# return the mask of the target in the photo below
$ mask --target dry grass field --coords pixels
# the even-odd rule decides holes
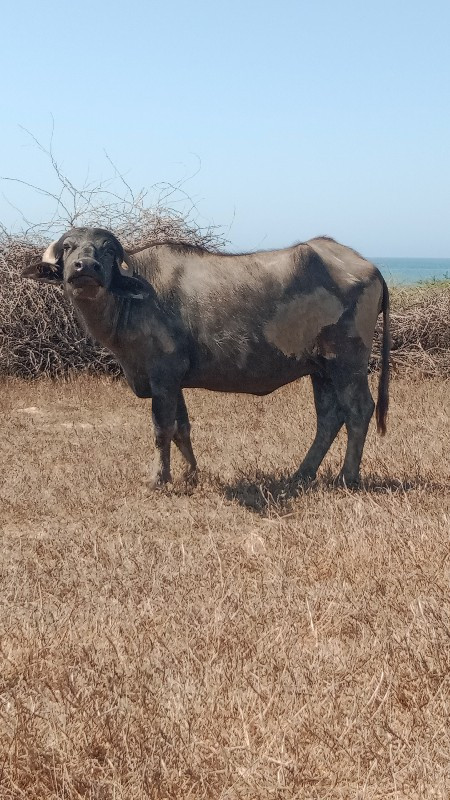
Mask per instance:
[[[180,460],[174,455],[174,487],[151,494],[147,486],[153,449],[149,402],[135,399],[124,384],[106,379],[81,377],[68,382],[6,380],[0,384],[1,429],[0,800],[137,800],[143,798],[250,800],[258,798],[335,800],[448,799],[450,793],[449,424],[450,390],[445,380],[393,379],[388,434],[381,440],[372,422],[361,467],[365,485],[357,492],[332,486],[342,456],[344,436],[336,442],[313,486],[294,494],[286,476],[295,469],[313,437],[314,417],[309,381],[299,382],[263,399],[187,391],[201,476],[196,490],[182,485]]]

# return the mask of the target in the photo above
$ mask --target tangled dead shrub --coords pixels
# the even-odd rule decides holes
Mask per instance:
[[[216,250],[224,245],[221,229],[213,226],[202,228],[192,220],[198,211],[183,187],[188,178],[174,183],[160,183],[150,189],[156,195],[152,207],[147,207],[147,190],[134,191],[105,152],[112,174],[107,179],[87,181],[81,187],[69,177],[58,161],[52,148],[53,134],[49,146],[44,146],[30,131],[26,131],[38,154],[44,156],[48,169],[45,183],[48,188],[39,187],[18,178],[1,178],[42,196],[52,210],[47,220],[33,225],[22,214],[26,229],[21,235],[11,235],[0,223],[0,376],[33,378],[42,375],[57,377],[76,372],[120,374],[120,367],[111,354],[94,342],[80,326],[61,288],[38,284],[21,278],[23,268],[41,255],[48,243],[70,228],[86,226],[107,228],[115,233],[125,248],[132,250],[163,241],[180,242],[199,245]]]
[[[78,372],[120,374],[120,367],[111,354],[94,342],[81,328],[61,288],[38,284],[21,278],[22,269],[33,260],[39,257],[49,240],[49,225],[36,228],[21,236],[13,236],[0,229],[0,376],[33,378],[42,375],[56,377]],[[392,364],[395,370],[412,370],[426,376],[450,376],[450,280],[415,287],[391,289],[391,309]],[[106,202],[95,205],[82,198],[84,205],[70,220],[58,219],[59,233],[74,224],[106,227],[114,231],[125,247],[131,250],[163,241],[181,242],[200,245],[216,251],[223,247],[224,241],[218,229],[211,227],[200,229],[186,216],[173,210],[162,209],[152,210],[144,209],[141,196],[129,202]],[[379,368],[382,325],[381,316],[378,321],[370,366],[371,370]],[[81,194],[74,190],[76,203]]]
[[[48,241],[39,234],[12,236],[3,231],[0,237],[0,376],[10,376],[32,378],[42,375],[57,377],[73,372],[106,373],[119,376],[121,369],[111,354],[92,340],[81,328],[61,288],[26,280],[21,277],[22,268],[41,255]],[[215,228],[201,229],[188,222],[184,216],[172,211],[153,211],[133,209],[133,213],[125,213],[107,222],[115,222],[110,226],[126,248],[133,249],[161,241],[174,241],[200,245],[215,250],[223,243]],[[94,217],[89,224],[99,225],[102,221]]]
[[[13,237],[3,233],[0,240],[0,376],[10,376],[32,378],[42,375],[57,377],[73,372],[120,374],[120,367],[109,352],[102,348],[83,332],[61,288],[38,284],[21,278],[22,269],[41,254],[46,243],[41,237]],[[450,281],[410,288],[391,289],[391,309],[392,365],[397,370],[413,370],[425,375],[450,376]],[[181,241],[206,246],[217,250],[221,242],[213,229],[200,230],[185,224],[182,218],[168,214],[144,212],[141,221],[123,219],[115,228],[116,235],[131,249],[164,240]],[[382,324],[380,317],[378,322],[370,369],[379,367]]]
[[[391,334],[392,342],[391,361],[394,369],[405,371],[412,370],[423,375],[446,377],[450,376],[450,281],[445,280],[412,287],[394,287],[391,291]],[[377,324],[373,354],[371,365],[376,368],[379,363],[382,325],[381,316]]]

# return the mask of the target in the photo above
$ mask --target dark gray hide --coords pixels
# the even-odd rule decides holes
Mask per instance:
[[[41,262],[26,268],[24,275],[42,281],[64,281],[65,290],[87,331],[116,356],[134,393],[140,397],[151,397],[157,449],[154,485],[170,481],[170,447],[172,438],[187,461],[189,477],[196,475],[196,463],[190,440],[190,425],[181,389],[188,387],[263,395],[305,375],[311,375],[317,414],[317,433],[311,447],[294,477],[298,480],[312,479],[343,423],[348,433],[347,450],[339,478],[348,485],[357,482],[364,443],[374,404],[367,381],[368,363],[377,316],[383,311],[384,325],[377,416],[378,431],[384,433],[388,405],[389,359],[389,302],[387,286],[376,267],[352,250],[328,238],[319,238],[282,250],[239,255],[215,254],[197,247],[169,244],[155,245],[128,255],[110,231],[76,227],[49,246]]]

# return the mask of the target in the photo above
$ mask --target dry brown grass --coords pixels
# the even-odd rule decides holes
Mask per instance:
[[[371,425],[363,463],[364,490],[353,492],[331,486],[343,448],[343,438],[336,443],[316,484],[294,497],[284,476],[297,466],[313,435],[314,417],[308,382],[296,383],[264,399],[188,391],[194,443],[202,471],[199,487],[190,493],[181,483],[153,495],[148,490],[148,463],[152,455],[149,403],[135,399],[121,382],[84,378],[65,383],[11,381],[0,384],[2,471],[0,486],[2,597],[0,620],[0,796],[2,800],[189,798],[253,799],[448,798],[449,790],[449,468],[448,384],[442,381],[394,381],[388,435],[380,440]],[[175,458],[174,476],[182,465]]]

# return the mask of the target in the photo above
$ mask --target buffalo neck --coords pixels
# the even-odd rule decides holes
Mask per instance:
[[[137,362],[161,358],[173,353],[184,337],[179,324],[170,309],[162,306],[156,294],[143,299],[126,295],[120,295],[102,289],[95,300],[79,297],[73,299],[74,308],[78,317],[90,336],[114,354],[127,372]]]
[[[91,299],[80,297],[71,297],[77,315],[85,328],[92,337],[105,347],[115,352],[120,348],[120,343],[124,330],[131,332],[133,329],[138,305],[142,305],[142,301],[125,296],[116,295],[109,291],[103,290],[98,293],[97,299]]]

